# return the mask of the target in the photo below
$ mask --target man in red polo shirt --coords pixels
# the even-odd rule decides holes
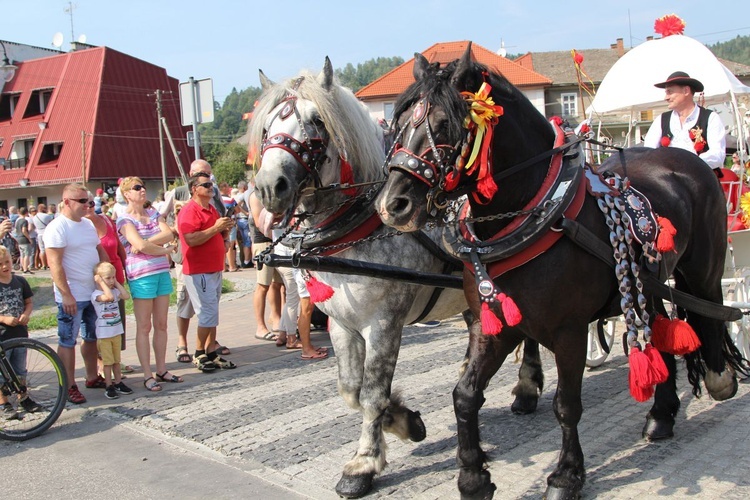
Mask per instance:
[[[224,267],[225,241],[234,222],[228,217],[220,217],[217,211],[210,203],[214,193],[209,174],[197,171],[188,181],[188,188],[192,197],[183,207],[177,217],[178,230],[183,250],[183,271],[186,288],[198,320],[196,349],[193,361],[197,368],[205,373],[212,372],[218,368],[227,369],[237,368],[235,364],[220,357],[216,350],[216,328],[218,324],[222,274]]]

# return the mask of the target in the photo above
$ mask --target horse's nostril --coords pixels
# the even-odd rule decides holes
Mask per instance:
[[[275,186],[275,194],[279,197],[283,196],[289,189],[290,187],[288,181],[284,178],[279,178]]]
[[[389,213],[395,215],[399,215],[405,213],[409,211],[411,207],[411,202],[408,198],[396,196],[391,198],[388,202],[386,207]]]

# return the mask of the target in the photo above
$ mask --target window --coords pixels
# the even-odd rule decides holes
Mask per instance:
[[[39,160],[39,164],[51,163],[56,162],[59,158],[63,143],[51,143],[47,144],[44,144]]]
[[[0,209],[6,212],[7,214],[8,205],[8,201],[6,200],[0,200]]]
[[[0,95],[0,121],[10,120],[13,116],[17,108],[21,93],[4,93]]]
[[[34,139],[25,139],[23,140],[16,140],[12,145],[10,157],[6,161],[4,167],[5,170],[22,168],[25,168],[34,144]]]
[[[384,119],[390,123],[390,122],[393,118],[394,107],[394,103],[392,102],[388,102],[383,104],[384,115]]]
[[[47,197],[45,196],[38,196],[37,199],[37,204],[42,204],[47,205]]]
[[[577,95],[574,93],[561,93],[562,111],[562,117],[575,117],[578,115],[577,108]]]
[[[640,114],[640,121],[653,121],[653,110],[650,110],[646,111],[641,111]]]
[[[24,113],[24,118],[40,115],[45,113],[52,94],[52,89],[39,89],[33,91],[31,97]]]
[[[19,198],[17,201],[16,206],[17,208],[26,207],[27,207],[28,203],[27,198]]]

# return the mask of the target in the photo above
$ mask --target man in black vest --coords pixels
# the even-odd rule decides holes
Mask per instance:
[[[664,113],[654,120],[644,139],[644,146],[655,148],[662,147],[678,147],[696,153],[721,177],[720,170],[724,165],[726,145],[725,129],[719,115],[694,103],[694,93],[704,91],[704,85],[681,70],[671,74],[665,82],[655,84],[656,88],[665,88],[665,99],[671,112]]]

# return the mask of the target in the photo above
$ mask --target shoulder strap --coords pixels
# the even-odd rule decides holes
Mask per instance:
[[[699,106],[699,116],[696,125],[702,129],[703,138],[706,142],[705,146],[701,153],[705,152],[709,150],[708,136],[708,123],[709,117],[712,111],[703,107]]]

